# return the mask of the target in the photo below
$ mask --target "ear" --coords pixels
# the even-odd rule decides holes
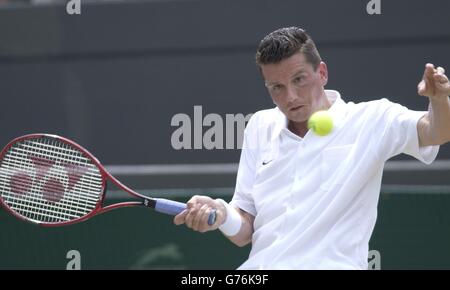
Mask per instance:
[[[321,61],[318,68],[321,80],[323,86],[327,86],[326,85],[328,81],[328,71],[326,63],[322,62]]]

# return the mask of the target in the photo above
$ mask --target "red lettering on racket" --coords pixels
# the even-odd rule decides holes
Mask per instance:
[[[31,189],[32,183],[32,179],[29,174],[28,174],[24,172],[17,172],[12,175],[10,182],[11,191],[17,194],[21,195],[25,194]]]
[[[64,166],[67,172],[69,180],[68,181],[68,191],[71,191],[73,188],[81,178],[86,172],[89,168],[85,166],[81,166],[74,164],[65,164],[62,166]]]
[[[54,164],[55,162],[52,160],[47,159],[31,155],[29,155],[28,158],[32,160],[35,166],[36,170],[36,180],[39,181],[43,179],[43,178]]]
[[[58,180],[54,178],[50,178],[44,185],[42,190],[43,192],[43,197],[49,202],[59,202],[64,196],[64,187],[62,183]]]

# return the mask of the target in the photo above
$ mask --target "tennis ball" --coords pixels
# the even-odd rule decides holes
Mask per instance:
[[[315,133],[320,136],[325,136],[329,134],[332,130],[333,128],[333,120],[330,113],[327,111],[318,111],[311,115],[311,116],[308,121],[308,129],[312,129],[314,133]]]

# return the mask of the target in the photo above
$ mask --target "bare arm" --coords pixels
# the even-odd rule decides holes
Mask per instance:
[[[174,223],[177,225],[185,224],[194,231],[203,232],[214,230],[224,223],[227,217],[227,211],[224,205],[219,201],[206,196],[193,196],[187,203],[187,209],[174,218]],[[246,245],[251,241],[253,233],[253,225],[254,217],[250,214],[242,210],[234,208],[240,215],[242,223],[239,232],[233,236],[225,236],[236,245],[241,247]],[[207,221],[210,213],[214,208],[216,211],[216,222],[212,225],[208,225]]]
[[[418,84],[418,91],[419,95],[428,97],[430,102],[429,105],[428,113],[419,120],[417,127],[419,139],[419,146],[441,145],[450,141],[450,102],[449,98],[450,92],[450,83],[448,78],[445,74],[445,70],[439,66],[436,70],[432,64],[427,64],[425,70],[422,81]]]

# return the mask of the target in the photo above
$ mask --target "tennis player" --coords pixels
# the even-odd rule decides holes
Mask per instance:
[[[238,247],[251,243],[251,251],[248,259],[238,269],[368,269],[368,245],[377,217],[377,208],[384,164],[389,158],[402,153],[410,155],[427,165],[435,159],[440,145],[450,141],[450,84],[443,68],[426,63],[423,77],[418,86],[418,94],[429,99],[428,111],[414,111],[385,99],[361,103],[346,102],[339,92],[325,89],[328,78],[327,66],[322,60],[312,38],[300,28],[290,27],[277,30],[264,37],[257,50],[256,60],[270,95],[276,107],[254,113],[246,128],[234,195],[230,203],[204,196],[194,196],[188,203],[188,209],[174,218],[175,224],[184,224],[196,231],[203,232],[219,228]],[[317,110],[328,110],[334,122],[333,132],[324,137],[317,136],[307,128],[307,119]],[[207,224],[208,213],[213,209],[217,209],[217,221],[212,227]]]

